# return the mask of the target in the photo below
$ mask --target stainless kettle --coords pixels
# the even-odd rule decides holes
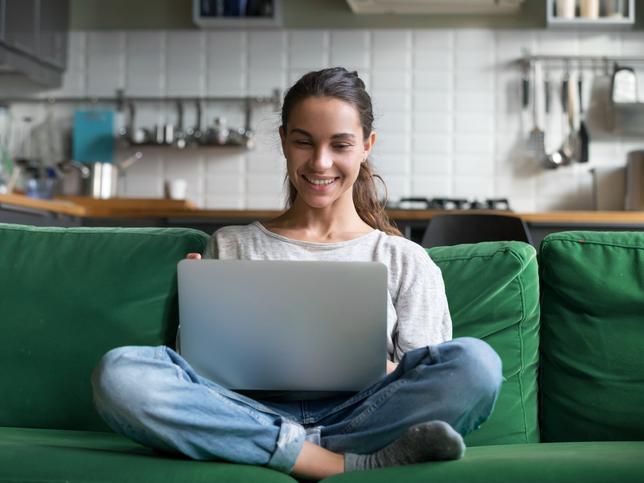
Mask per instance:
[[[95,162],[86,164],[75,161],[65,161],[58,163],[58,167],[65,175],[65,177],[68,194],[75,194],[100,199],[107,199],[115,197],[117,193],[118,181],[124,170],[143,157],[142,152],[136,152],[134,155],[118,163]],[[69,189],[71,175],[72,171],[76,173],[76,178],[71,180],[72,189]]]

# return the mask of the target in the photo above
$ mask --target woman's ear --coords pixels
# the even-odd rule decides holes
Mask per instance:
[[[279,128],[279,132],[281,143],[282,151],[285,158],[286,156],[286,151],[285,147],[286,139],[286,134],[283,126],[280,126]]]
[[[363,147],[365,152],[363,161],[364,163],[367,159],[375,143],[377,136],[376,132],[372,131],[369,136],[365,139]]]

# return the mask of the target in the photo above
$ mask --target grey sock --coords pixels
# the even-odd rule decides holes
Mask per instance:
[[[465,445],[460,434],[453,429],[448,423],[441,421],[431,421],[418,424],[407,429],[403,435],[385,447],[371,454],[363,455],[348,453],[344,454],[345,471],[352,471],[412,464],[430,461],[459,459],[464,455]]]

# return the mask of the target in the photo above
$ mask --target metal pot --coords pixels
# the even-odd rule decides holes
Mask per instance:
[[[98,162],[87,164],[80,163],[76,161],[66,161],[58,164],[59,168],[65,173],[76,172],[79,176],[76,182],[77,189],[75,194],[100,199],[107,199],[115,197],[117,193],[118,180],[124,170],[143,157],[142,152],[136,152],[134,155],[118,163],[112,163]]]

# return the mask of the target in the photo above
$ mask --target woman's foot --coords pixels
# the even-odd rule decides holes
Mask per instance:
[[[440,460],[452,460],[461,458],[465,451],[465,445],[460,434],[453,429],[448,423],[441,421],[432,421],[418,424],[407,429],[403,435],[387,446],[371,454],[363,455],[348,453],[344,455],[344,471],[350,471],[363,470],[393,466],[405,465]]]

